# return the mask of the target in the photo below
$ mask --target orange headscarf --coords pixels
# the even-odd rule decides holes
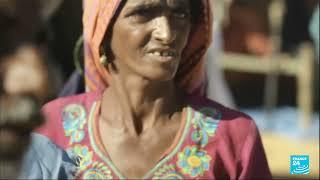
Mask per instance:
[[[110,80],[110,75],[104,66],[101,65],[100,60],[100,47],[103,40],[109,24],[112,18],[115,14],[121,0],[84,0],[84,15],[83,17],[84,33],[85,63],[85,82],[87,91],[103,90],[107,87]],[[204,95],[207,83],[205,69],[204,56],[211,41],[211,33],[212,21],[210,0],[201,0],[203,7],[201,14],[196,23],[193,24],[188,42],[183,52],[182,60],[175,78],[176,83],[189,93],[193,94]]]

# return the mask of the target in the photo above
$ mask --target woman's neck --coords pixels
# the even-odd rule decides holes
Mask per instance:
[[[154,83],[139,76],[129,76],[125,77],[117,75],[113,75],[112,81],[109,88],[104,92],[102,100],[101,113],[102,120],[104,120],[109,126],[117,128],[119,130],[125,131],[133,134],[138,135],[162,122],[170,119],[174,112],[181,110],[182,104],[182,99],[177,92],[173,81],[161,82]]]

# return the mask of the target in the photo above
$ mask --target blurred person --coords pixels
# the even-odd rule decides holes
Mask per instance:
[[[13,57],[1,59],[0,68],[1,89],[0,98],[0,174],[0,178],[10,179],[17,178],[23,156],[29,144],[30,136],[31,131],[43,123],[43,119],[40,113],[40,100],[43,100],[44,92],[47,87],[46,83],[48,83],[41,80],[46,78],[46,72],[38,69],[40,64],[37,64],[40,59],[31,59],[39,57],[25,57],[28,56],[36,56],[34,49],[17,50],[26,52],[17,52],[16,56],[23,56],[21,57]],[[20,62],[18,61],[25,61],[26,62]]]
[[[262,57],[270,55],[272,49],[272,45],[270,33],[270,28],[269,15],[268,11],[271,0],[231,0],[226,8],[226,17],[222,25],[223,47],[225,53],[231,53],[248,55],[252,55],[258,57]],[[259,74],[254,74],[231,71],[224,71],[225,78],[232,92],[233,97],[238,105],[242,107],[256,106],[262,102],[263,92],[264,80],[264,76]],[[234,62],[238,64],[242,62]]]
[[[0,0],[0,179],[14,179],[18,177],[22,164],[23,159],[29,145],[31,132],[42,124],[44,120],[40,112],[40,107],[52,93],[52,82],[50,85],[47,62],[46,50],[38,42],[37,37],[42,25],[57,6],[57,1],[46,1],[46,3],[41,3],[37,0]]]
[[[30,162],[23,177],[37,179],[77,178],[82,179],[187,179],[250,179],[257,178],[272,179],[269,170],[259,132],[253,120],[245,114],[232,110],[206,98],[205,93],[206,82],[204,57],[211,40],[211,21],[210,0],[126,0],[86,0],[84,4],[84,14],[85,82],[87,93],[60,98],[45,105],[43,109],[47,120],[46,124],[35,132],[34,141],[36,148],[32,148]]]
[[[268,11],[270,0],[232,0],[228,12],[228,17],[225,26],[223,30],[224,48],[225,52],[229,52],[242,53],[256,55],[260,56],[264,56],[270,53],[271,49],[270,30],[268,16]]]

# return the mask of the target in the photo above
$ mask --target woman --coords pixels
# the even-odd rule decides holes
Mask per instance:
[[[35,146],[30,151],[38,156],[26,169],[42,169],[36,174],[25,172],[23,177],[36,178],[57,178],[74,177],[86,179],[107,179],[142,178],[147,179],[226,178],[236,179],[259,178],[270,178],[270,174],[258,131],[253,121],[246,115],[226,108],[202,97],[205,89],[205,79],[203,57],[210,41],[210,6],[208,0],[196,1],[174,0],[129,0],[125,1],[113,0],[91,0],[84,3],[84,24],[86,79],[87,90],[92,92],[59,99],[49,103],[43,109],[48,122],[34,136]]]

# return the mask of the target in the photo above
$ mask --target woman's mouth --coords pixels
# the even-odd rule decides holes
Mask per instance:
[[[151,51],[147,53],[149,57],[150,57],[152,61],[153,60],[161,62],[167,62],[175,60],[177,56],[175,52],[176,51],[170,50],[154,50],[152,51]]]

